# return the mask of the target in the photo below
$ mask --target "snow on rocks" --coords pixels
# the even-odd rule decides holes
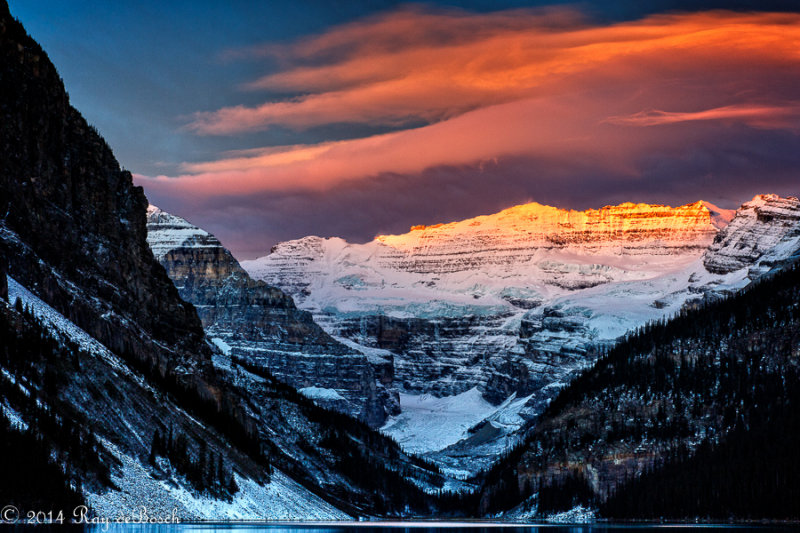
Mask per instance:
[[[28,425],[17,411],[4,403],[0,403],[0,413],[10,422],[12,426],[22,431],[26,431],[29,427]]]
[[[276,469],[273,473],[270,482],[264,485],[238,475],[235,476],[239,490],[230,501],[220,500],[192,492],[167,480],[155,480],[138,460],[122,452],[112,443],[103,440],[102,444],[118,458],[122,466],[111,478],[118,489],[87,494],[88,503],[98,516],[114,519],[121,513],[130,514],[138,512],[144,507],[150,516],[169,516],[174,512],[181,521],[198,520],[226,521],[231,520],[264,521],[284,520],[289,521],[346,520],[352,518],[310,492]]]
[[[776,261],[781,259],[788,253],[796,252],[800,246],[800,199],[793,197],[783,198],[776,195],[757,195],[753,200],[742,205],[728,227],[720,232],[719,238],[714,241],[704,256],[704,265],[710,273],[726,274],[744,268],[751,267],[755,278]],[[766,268],[759,269],[763,263]]]
[[[611,287],[618,283],[645,282],[666,273],[678,272],[696,260],[713,240],[731,213],[702,201],[679,207],[629,203],[579,212],[532,203],[507,209],[499,213],[447,224],[413,228],[407,234],[379,236],[367,244],[352,244],[338,238],[309,237],[276,245],[268,256],[241,264],[253,276],[288,291],[299,306],[312,312],[316,321],[331,334],[371,348],[387,348],[394,352],[395,379],[411,394],[430,393],[440,396],[459,394],[477,386],[483,391],[496,387],[486,398],[498,404],[508,393],[502,363],[492,358],[513,352],[520,339],[520,323],[527,312],[536,317],[558,298],[575,296],[592,287]],[[562,331],[569,318],[555,316],[545,317],[541,348],[554,353],[593,341],[610,341],[641,321],[628,318],[636,312],[625,311],[618,324],[601,322],[584,329],[585,317],[575,316],[575,326],[582,331]],[[647,309],[662,293],[642,295],[639,307]],[[613,301],[613,305],[632,307],[623,297]],[[390,345],[395,337],[408,338],[396,347]]]
[[[339,392],[334,389],[312,386],[298,389],[299,392],[308,398],[313,400],[332,401],[347,401]]]
[[[493,406],[482,397],[482,393],[476,387],[457,395],[439,398],[429,394],[416,395],[400,393],[401,414],[390,418],[380,430],[395,439],[408,452],[419,454],[443,449],[466,437],[469,429],[498,410],[498,406]]]
[[[184,247],[203,247],[214,248],[222,246],[218,240],[211,234],[189,223],[185,220],[163,211],[155,206],[151,205],[147,207],[148,225],[148,243],[156,258],[160,260],[164,255],[175,248]]]
[[[597,518],[595,510],[580,505],[569,510],[547,516],[545,519],[546,522],[558,524],[582,524],[594,522]]]
[[[124,373],[133,379],[140,385],[148,390],[153,390],[142,377],[129,371],[127,367],[118,356],[109,350],[105,346],[15,280],[8,275],[9,302],[14,304],[18,298],[44,325],[55,336],[64,338],[75,343],[83,350],[101,358],[116,371]]]
[[[422,427],[425,417],[413,413],[416,396],[430,394],[438,399],[456,398],[477,387],[486,401],[497,405],[512,394],[530,398],[530,405],[513,413],[528,418],[536,415],[560,386],[591,362],[586,347],[611,343],[634,327],[672,315],[688,302],[741,289],[766,268],[794,254],[800,244],[800,220],[793,218],[798,200],[767,195],[758,197],[735,213],[702,201],[679,207],[628,203],[580,212],[533,204],[514,207],[492,215],[452,223],[415,227],[407,234],[381,236],[365,244],[351,244],[339,238],[309,237],[277,244],[268,256],[241,264],[253,277],[282,288],[330,334],[368,348],[390,350],[383,358],[393,361],[394,381],[405,394],[401,399],[402,412],[383,427],[409,449],[431,453],[440,445],[447,446],[463,434],[467,418],[462,412],[430,409],[426,416],[440,421],[428,431]],[[752,237],[764,244],[757,271],[748,271],[748,261],[733,270],[708,269],[712,255],[727,251],[726,234],[735,250],[734,233],[754,227],[770,238]],[[475,412],[489,416],[493,409],[483,406]]]

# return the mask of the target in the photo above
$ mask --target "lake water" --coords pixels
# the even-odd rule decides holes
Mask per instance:
[[[800,532],[800,526],[758,525],[660,524],[590,524],[582,525],[536,524],[531,525],[465,522],[428,522],[418,523],[391,522],[386,523],[353,524],[345,523],[332,524],[284,523],[185,524],[173,525],[111,524],[75,526],[42,525],[36,526],[12,526],[13,531],[34,531],[38,533],[67,532],[79,531],[89,533],[237,533],[439,533],[453,533],[464,531],[471,533],[611,533],[617,532],[634,533],[665,533],[695,529],[712,533],[759,531],[766,533],[779,532]]]

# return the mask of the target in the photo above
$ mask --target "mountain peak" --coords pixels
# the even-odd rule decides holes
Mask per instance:
[[[712,223],[716,228],[721,230],[729,224],[736,214],[736,210],[732,209],[723,209],[709,202],[703,200],[696,202],[709,211]]]
[[[799,198],[792,196],[783,197],[777,194],[771,193],[769,194],[756,194],[751,201],[745,203],[742,207],[748,206],[749,207],[757,207],[770,204],[783,203],[796,203]]]
[[[672,246],[694,245],[701,241],[705,247],[717,232],[733,218],[733,212],[721,209],[707,202],[700,201],[677,207],[664,205],[627,202],[618,205],[580,211],[544,205],[534,202],[511,207],[491,215],[484,215],[460,221],[443,224],[413,226],[408,233],[397,235],[377,235],[376,242],[407,252],[424,250],[428,253],[449,243],[470,243],[482,250],[517,246],[513,242],[524,242],[547,248],[586,245],[593,247],[608,245],[621,246],[627,250],[647,241],[661,241]]]
[[[708,271],[719,274],[725,274],[749,266],[753,276],[758,276],[789,253],[797,253],[800,243],[800,200],[795,197],[782,197],[776,194],[760,194],[742,205],[729,225],[722,230],[704,257],[704,265]]]
[[[147,209],[148,241],[155,257],[159,260],[172,250],[183,247],[206,248],[217,248],[222,246],[215,236],[203,230],[180,217],[164,211],[153,205],[149,205]]]

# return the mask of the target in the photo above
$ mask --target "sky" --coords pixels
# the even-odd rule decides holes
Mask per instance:
[[[114,1],[9,0],[10,10],[47,52],[63,78],[73,105],[100,131],[152,203],[214,233],[241,260],[265,255],[275,243],[308,235],[337,236],[361,243],[379,234],[406,232],[412,225],[455,221],[531,201],[573,209],[595,208],[628,201],[680,205],[701,199],[732,208],[760,193],[800,195],[800,6],[797,1],[614,1],[556,2],[488,1],[414,3],[383,1]]]

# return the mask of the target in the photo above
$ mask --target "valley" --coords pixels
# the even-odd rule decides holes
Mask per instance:
[[[647,56],[653,41],[674,53],[691,42],[720,55],[716,41],[735,42],[730,26],[767,39],[741,42],[732,67],[717,57],[710,99],[737,87],[736,96],[759,94],[739,72],[756,49],[757,65],[794,81],[793,56],[771,55],[798,24],[792,13],[671,13],[607,24],[554,8],[486,13],[412,5],[359,18],[337,5],[337,25],[314,39],[291,43],[293,28],[271,2],[251,8],[275,14],[280,43],[203,52],[227,68],[247,55],[256,69],[272,62],[279,73],[235,86],[235,94],[202,88],[171,102],[154,95],[204,77],[206,69],[140,86],[115,73],[116,90],[138,106],[154,100],[165,108],[120,116],[102,107],[119,95],[109,86],[102,98],[84,98],[95,78],[62,77],[44,49],[0,0],[0,416],[0,523],[13,523],[6,510],[82,509],[97,525],[138,509],[191,522],[313,523],[314,527],[387,520],[392,528],[420,518],[425,527],[538,523],[585,523],[599,520],[756,523],[800,520],[800,235],[796,164],[780,147],[797,143],[795,84],[781,82],[780,105],[719,103],[703,112],[624,110],[653,100],[652,87],[695,89],[702,76],[676,77],[686,65]],[[601,77],[588,118],[572,115],[581,102],[563,100],[573,74],[585,95],[593,72],[578,52],[612,50],[614,77],[644,70],[669,76],[652,85]],[[65,79],[96,118],[122,124],[140,137],[117,148],[124,158],[157,139],[146,165],[166,175],[135,174],[123,167],[106,139],[73,105]],[[279,101],[176,114],[199,93],[206,106],[268,89]],[[136,50],[150,45],[150,34],[123,25],[102,40],[136,35]],[[94,57],[103,48],[78,44],[72,56],[55,47],[60,62]],[[502,95],[503,84],[531,82],[529,66],[544,67],[541,87],[522,85]],[[166,47],[152,57],[191,64],[201,53],[178,54]],[[419,216],[409,231],[364,237],[381,228]],[[520,116],[536,127],[495,145]],[[193,44],[216,40],[229,8],[214,11],[214,30]],[[461,128],[447,145],[448,128],[462,119],[480,128]],[[531,191],[572,201],[530,202]],[[737,199],[724,208],[697,197]],[[453,159],[464,146],[485,155]],[[549,96],[544,77],[565,84]],[[439,95],[409,91],[410,80]],[[576,188],[568,197],[553,193],[559,186]],[[373,96],[349,92],[379,86]],[[207,6],[191,4],[200,21]],[[684,205],[632,202],[640,198]]]

